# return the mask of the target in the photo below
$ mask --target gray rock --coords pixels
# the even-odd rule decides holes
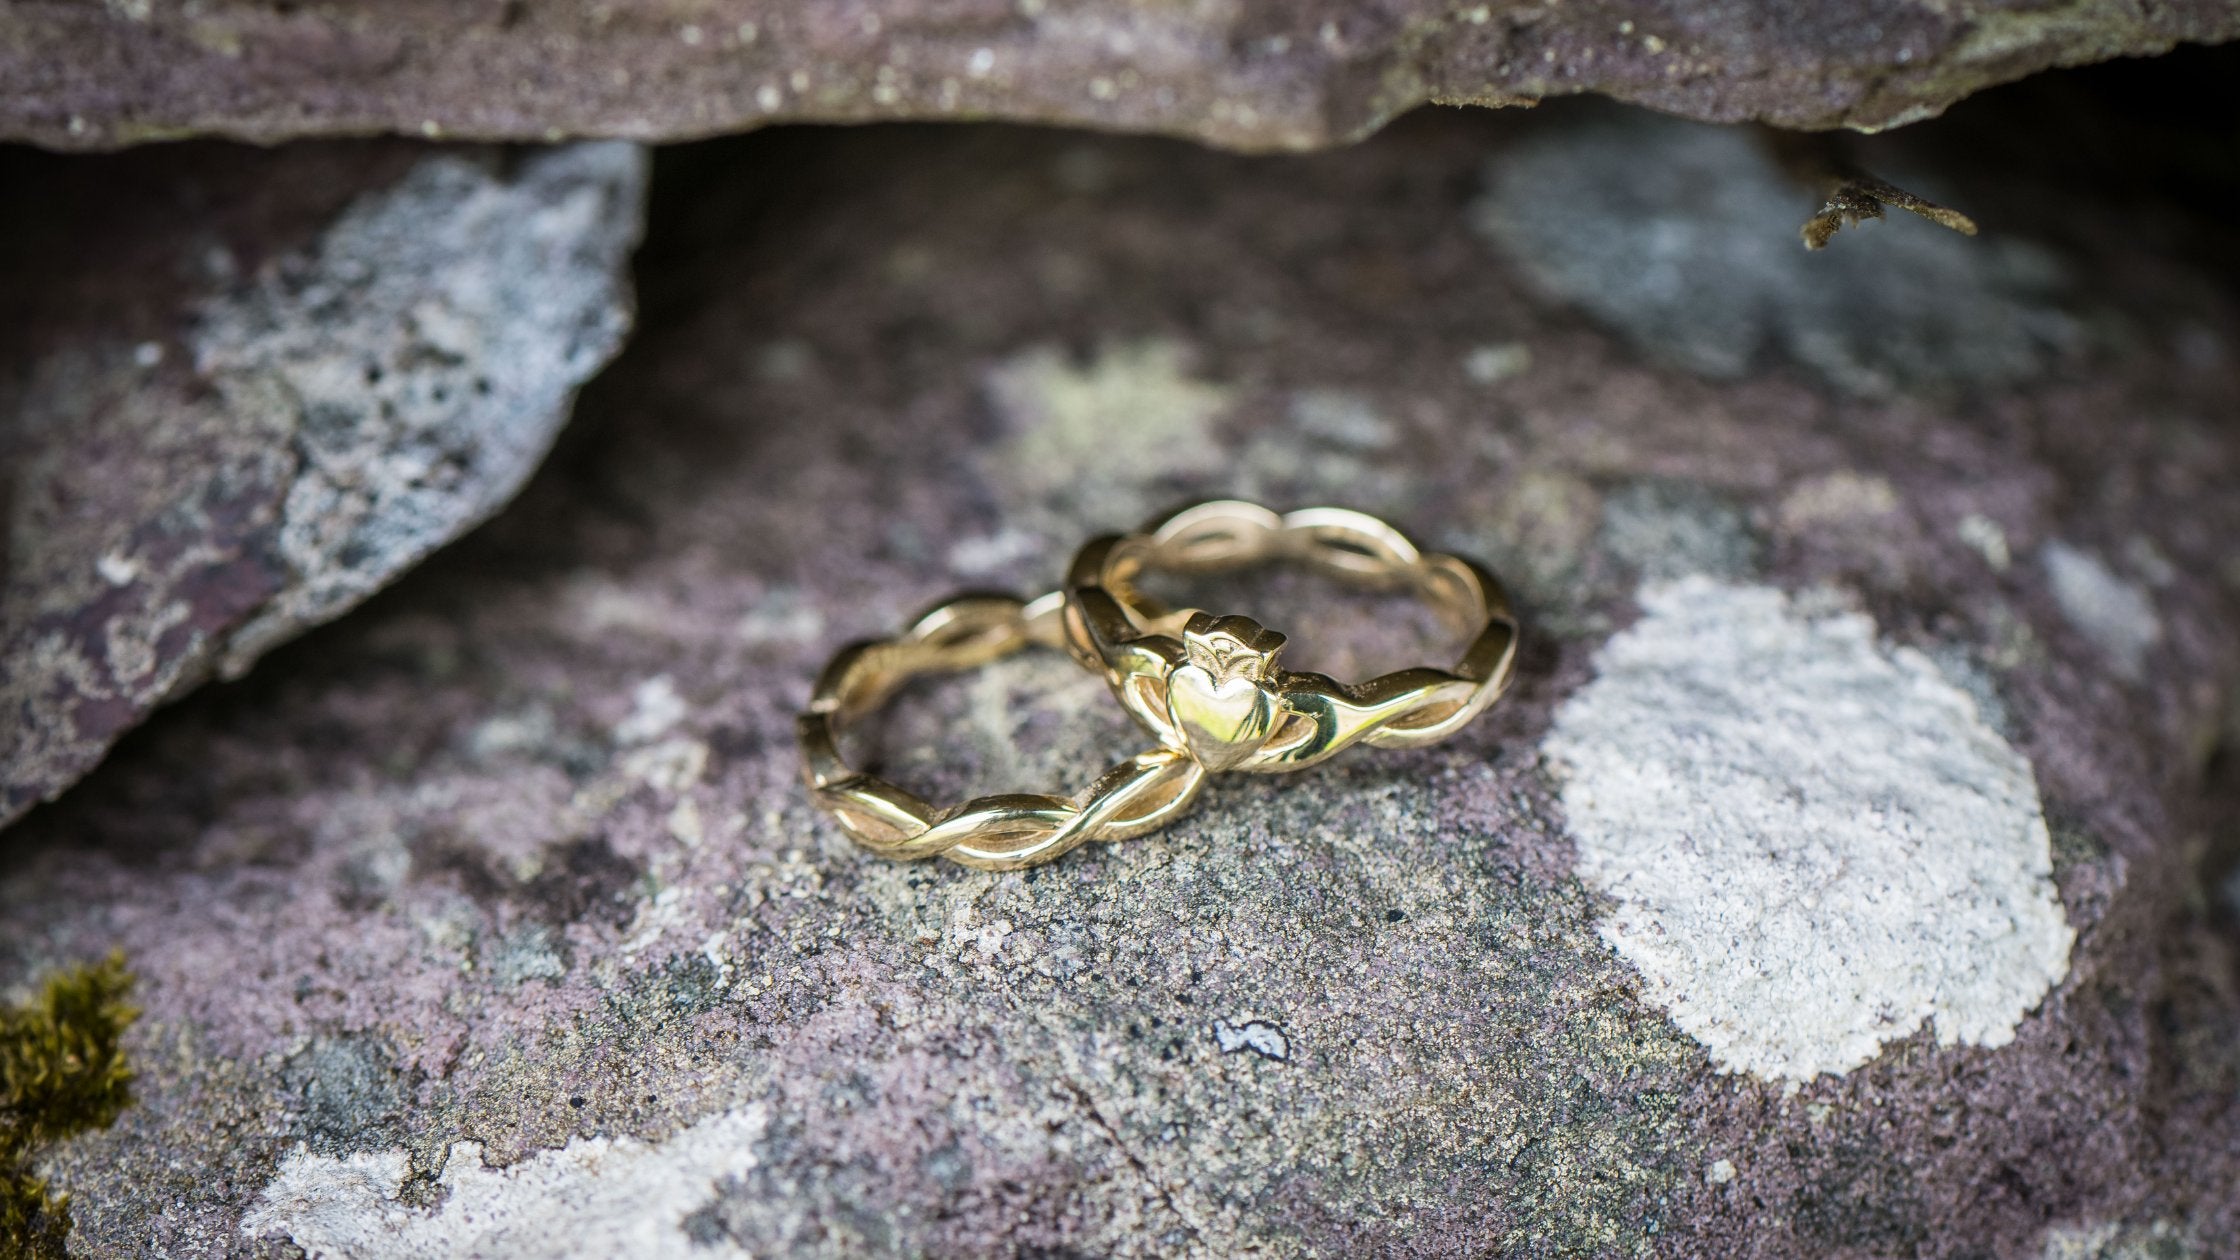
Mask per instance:
[[[1672,121],[1651,125],[1613,115],[1607,125],[1570,128],[1504,153],[1486,167],[1487,193],[1477,208],[1477,222],[1548,295],[1584,306],[1648,353],[1707,375],[1734,380],[1781,361],[1794,362],[1848,393],[1878,395],[1964,385],[2016,383],[2041,370],[2083,332],[2057,300],[2065,279],[2054,256],[2012,236],[1974,239],[1912,225],[1880,224],[1878,248],[1806,253],[1793,237],[1805,197],[1751,131]]]
[[[149,710],[214,673],[237,676],[273,645],[338,614],[505,504],[545,453],[582,382],[615,352],[630,316],[626,263],[640,227],[646,157],[633,145],[601,142],[520,158],[466,150],[403,162],[397,150],[366,151],[354,170],[336,153],[277,154],[186,183],[197,208],[166,223],[135,222],[130,241],[75,239],[88,264],[51,287],[62,308],[42,313],[57,335],[10,346],[13,387],[0,396],[0,435],[11,455],[6,586],[0,588],[0,700],[15,717],[0,736],[0,821],[67,787]],[[57,265],[22,246],[27,279]]]

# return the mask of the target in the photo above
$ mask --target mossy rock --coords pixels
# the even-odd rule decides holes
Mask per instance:
[[[28,1004],[0,1013],[0,1255],[35,1257],[62,1257],[70,1222],[67,1195],[51,1194],[44,1180],[32,1171],[32,1158],[40,1148],[80,1132],[109,1126],[129,1101],[132,1076],[122,1045],[124,1031],[138,1015],[128,999],[134,982],[119,954],[98,964],[74,968],[51,977]]]

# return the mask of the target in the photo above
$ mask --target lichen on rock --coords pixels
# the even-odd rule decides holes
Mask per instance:
[[[1808,253],[1794,241],[1793,224],[1814,193],[1785,174],[1774,153],[1747,131],[1667,120],[1649,124],[1607,116],[1556,129],[1488,162],[1475,223],[1545,294],[1589,311],[1649,354],[1709,376],[1732,380],[1787,361],[1844,392],[1875,396],[1951,388],[2000,386],[2028,379],[2073,350],[2084,333],[2059,299],[2065,279],[2055,256],[2019,238],[1974,240],[1918,222],[1878,225],[1873,245]]]
[[[1917,650],[1880,648],[1871,622],[1853,612],[1802,610],[1780,592],[1695,577],[1642,590],[1643,620],[1611,639],[1596,656],[1596,680],[1559,708],[1544,750],[1558,777],[1584,880],[1617,900],[1599,932],[1644,975],[1647,992],[1726,1069],[1789,1082],[1850,1070],[1929,1020],[1942,1044],[2004,1045],[2026,1012],[2066,975],[2073,936],[2051,884],[2050,840],[2029,763],[1978,717],[1974,702]]]
[[[2125,678],[2136,680],[2142,675],[2149,652],[2160,642],[2163,630],[2150,595],[2137,583],[2118,575],[2099,556],[2057,540],[2048,544],[2042,554],[2043,569],[2055,601],[2070,624],[2104,653],[2114,669]]]
[[[1169,339],[1100,347],[1089,361],[1076,364],[1056,346],[1039,346],[1013,356],[989,375],[990,396],[1013,437],[986,460],[984,475],[1026,512],[1077,531],[1080,523],[1142,517],[1156,510],[1155,487],[1204,470],[1218,447],[1213,426],[1228,405],[1229,391],[1191,373],[1186,346]]]
[[[631,1139],[584,1138],[501,1169],[486,1166],[480,1144],[466,1140],[449,1147],[438,1182],[441,1203],[419,1210],[400,1200],[411,1166],[403,1150],[335,1158],[293,1151],[244,1220],[243,1231],[253,1237],[284,1238],[311,1255],[371,1260],[465,1260],[469,1257],[656,1256],[687,1251],[717,1260],[751,1254],[687,1232],[687,1220],[727,1179],[742,1176],[755,1165],[754,1144],[764,1120],[758,1111],[718,1112],[655,1144]]]
[[[309,252],[196,312],[190,347],[196,371],[215,386],[223,405],[246,412],[277,405],[291,413],[296,463],[274,547],[291,578],[281,592],[229,636],[219,669],[237,675],[275,642],[334,616],[509,500],[547,450],[578,386],[616,351],[630,315],[622,269],[634,240],[648,157],[633,145],[606,143],[562,148],[522,158],[509,171],[470,157],[430,157],[397,183],[353,203]]]

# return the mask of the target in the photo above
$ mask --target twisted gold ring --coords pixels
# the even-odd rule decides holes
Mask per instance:
[[[1127,710],[1168,749],[1181,749],[1207,771],[1285,772],[1316,764],[1358,741],[1381,747],[1415,747],[1449,738],[1501,695],[1513,675],[1518,627],[1501,584],[1486,568],[1458,556],[1422,553],[1403,533],[1375,517],[1343,509],[1313,508],[1280,515],[1252,503],[1221,501],[1196,505],[1136,534],[1099,537],[1080,550],[1069,572],[1065,613],[1066,643],[1083,664],[1101,673]],[[1145,570],[1216,571],[1271,560],[1299,561],[1355,582],[1410,588],[1472,639],[1452,669],[1412,668],[1349,686],[1321,674],[1285,671],[1276,664],[1286,637],[1244,617],[1168,608],[1135,587]]]
[[[1112,767],[1084,792],[1070,799],[1036,794],[989,795],[941,811],[900,787],[850,768],[841,758],[836,743],[839,729],[877,708],[913,677],[980,666],[1030,645],[1061,648],[1063,595],[1055,593],[1028,603],[1006,596],[964,596],[934,608],[898,636],[846,646],[824,670],[808,707],[797,719],[797,736],[812,797],[854,839],[877,853],[904,860],[938,855],[970,867],[1007,871],[1049,861],[1089,840],[1118,840],[1145,834],[1173,821],[1193,803],[1207,772],[1180,747],[1163,746]]]

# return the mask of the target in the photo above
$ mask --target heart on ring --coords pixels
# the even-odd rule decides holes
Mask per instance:
[[[1236,766],[1256,752],[1273,735],[1286,710],[1276,687],[1276,659],[1285,637],[1243,617],[1214,618],[1200,612],[1189,620],[1182,634],[1186,658],[1167,674],[1168,713],[1192,757],[1209,771],[1222,771]]]

